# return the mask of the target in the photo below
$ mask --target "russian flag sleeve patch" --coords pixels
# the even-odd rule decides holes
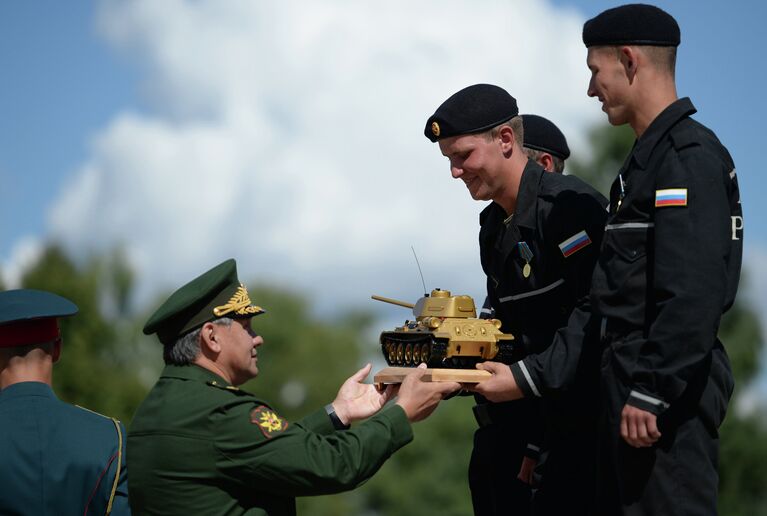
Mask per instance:
[[[680,206],[687,206],[687,188],[676,188],[674,189],[670,189],[656,190],[655,203],[655,207]]]
[[[585,230],[583,230],[559,244],[559,247],[564,257],[568,257],[588,245],[592,242]]]

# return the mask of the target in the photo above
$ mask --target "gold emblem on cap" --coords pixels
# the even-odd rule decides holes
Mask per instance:
[[[263,312],[263,309],[257,306],[251,306],[251,301],[245,287],[241,284],[234,294],[225,305],[214,307],[213,312],[217,317],[221,317],[225,315],[233,312],[238,315],[254,315]]]
[[[435,137],[439,137],[441,130],[439,125],[438,122],[434,121],[431,125],[431,130]]]

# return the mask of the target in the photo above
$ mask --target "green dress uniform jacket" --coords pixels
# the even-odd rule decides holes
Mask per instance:
[[[169,365],[135,414],[128,438],[130,445],[128,463],[132,469],[130,481],[130,501],[134,514],[169,515],[295,515],[295,496],[324,495],[352,489],[374,474],[391,454],[412,440],[412,430],[403,410],[396,405],[345,431],[335,430],[326,412],[322,409],[297,422],[286,422],[267,404],[254,396],[229,384],[216,374],[195,365],[185,366]]]
[[[0,506],[2,516],[26,515],[89,516],[106,514],[113,488],[115,493],[111,509],[113,515],[129,514],[127,491],[127,475],[123,457],[125,431],[121,423],[85,409],[67,404],[58,399],[49,385],[39,382],[22,382],[11,385],[0,391]]]

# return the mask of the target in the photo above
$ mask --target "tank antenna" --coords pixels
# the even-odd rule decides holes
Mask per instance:
[[[413,253],[419,272],[422,282],[424,290],[424,296],[428,296],[428,294],[422,272],[418,258],[413,246],[411,246],[411,249]]]

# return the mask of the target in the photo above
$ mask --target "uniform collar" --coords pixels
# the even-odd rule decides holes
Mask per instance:
[[[540,183],[542,176],[545,171],[538,163],[529,159],[522,173],[513,220],[514,224],[533,229],[536,227],[536,209]]]
[[[175,378],[198,381],[206,383],[211,382],[218,385],[227,386],[231,386],[231,384],[223,378],[209,370],[194,364],[184,366],[174,365],[166,365],[161,374],[161,378]]]
[[[657,144],[672,127],[681,120],[688,117],[697,111],[688,97],[677,100],[671,104],[652,121],[645,132],[637,142],[633,154],[633,156],[640,168],[645,169],[650,155]]]
[[[42,382],[31,381],[27,382],[21,382],[10,385],[0,391],[0,397],[4,398],[14,396],[42,396],[52,398],[56,398],[51,386]]]

